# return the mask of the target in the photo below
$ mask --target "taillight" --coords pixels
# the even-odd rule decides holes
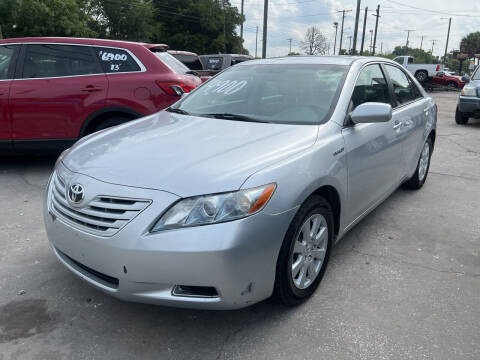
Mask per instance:
[[[436,104],[435,103],[436,111],[434,112],[438,113],[438,105]]]
[[[189,92],[195,88],[195,86],[190,85],[180,82],[168,82],[156,81],[157,85],[164,91],[169,95],[176,96],[180,96],[184,93],[188,93]]]
[[[437,64],[436,71],[439,71],[440,69],[440,65],[438,65]]]

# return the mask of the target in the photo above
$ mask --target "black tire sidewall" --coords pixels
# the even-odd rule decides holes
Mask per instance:
[[[428,73],[427,75],[425,71],[419,71],[415,74],[415,78],[421,83],[426,81],[428,77]]]
[[[455,114],[455,120],[457,124],[463,125],[467,123],[469,119],[468,115],[467,115],[463,113],[459,110],[458,106],[457,106]]]
[[[131,119],[124,117],[111,117],[113,118],[108,118],[102,121],[94,128],[94,132],[95,132],[109,128],[115,126],[120,125],[130,120],[132,120]]]

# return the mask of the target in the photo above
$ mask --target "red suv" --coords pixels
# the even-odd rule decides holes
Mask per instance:
[[[199,77],[190,74],[183,64],[166,52],[169,46],[120,41],[70,38],[21,38],[0,40],[0,155],[11,151],[20,152],[27,150],[56,150],[68,147],[79,138],[96,131],[156,112],[169,106],[183,95],[202,83]]]

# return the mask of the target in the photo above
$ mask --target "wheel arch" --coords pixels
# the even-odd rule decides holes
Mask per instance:
[[[114,107],[108,107],[100,109],[89,115],[82,125],[78,134],[78,138],[80,138],[91,133],[92,129],[98,125],[102,121],[113,116],[118,116],[129,117],[131,120],[146,116],[132,109],[125,107],[120,107],[116,106]]]
[[[311,194],[307,198],[307,199],[314,195],[318,195],[324,197],[329,203],[331,205],[334,217],[334,235],[338,235],[340,230],[341,208],[341,201],[340,196],[336,188],[330,185],[323,185],[317,189]]]

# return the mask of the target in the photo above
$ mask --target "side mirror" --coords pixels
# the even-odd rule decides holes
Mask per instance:
[[[390,104],[381,103],[373,102],[368,102],[359,105],[355,109],[350,115],[351,120],[356,124],[359,123],[373,123],[388,122],[392,117],[392,108]]]
[[[461,80],[463,81],[461,82],[466,82],[466,83],[470,81],[470,77],[469,79],[468,75],[463,75],[465,76],[462,76]]]

